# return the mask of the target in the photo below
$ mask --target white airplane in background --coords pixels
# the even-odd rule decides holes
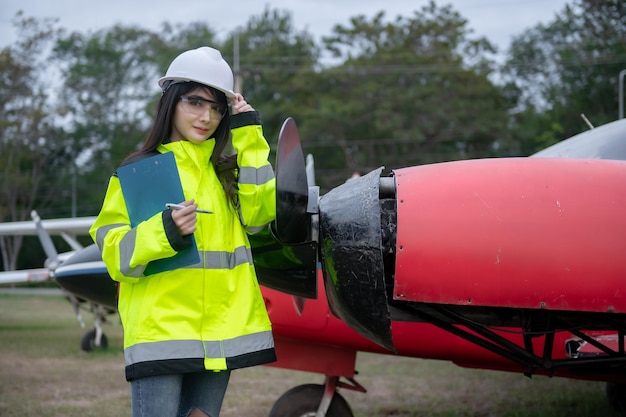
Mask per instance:
[[[0,223],[0,236],[15,236],[38,235],[47,257],[43,268],[0,272],[0,284],[12,284],[30,282],[42,282],[50,280],[50,271],[56,269],[56,267],[83,247],[73,236],[78,235],[87,235],[89,228],[95,221],[95,217],[88,217],[46,220],[41,220],[36,211],[31,211],[32,221],[27,221],[4,223]],[[60,235],[73,250],[59,255],[49,235]]]
[[[57,271],[68,259],[72,259],[78,252],[84,251],[92,246],[96,249],[94,244],[86,248],[74,237],[78,235],[88,235],[89,229],[95,220],[96,216],[42,220],[34,209],[31,213],[32,221],[0,223],[0,236],[37,236],[44,250],[46,257],[43,268],[28,269],[12,271],[0,271],[0,285],[12,285],[28,283],[41,283],[55,281]],[[106,348],[108,344],[106,336],[102,330],[102,325],[106,320],[106,316],[116,313],[116,307],[111,305],[105,305],[83,298],[60,286],[61,290],[71,304],[82,327],[85,327],[81,312],[82,308],[94,314],[94,328],[86,333],[81,340],[81,348],[86,351],[99,347]],[[59,254],[51,238],[52,235],[60,235],[72,250]],[[103,293],[108,296],[116,287],[111,280],[110,290]],[[103,262],[99,261],[99,267],[104,268]]]

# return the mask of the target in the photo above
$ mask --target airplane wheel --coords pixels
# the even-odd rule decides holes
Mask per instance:
[[[606,393],[609,403],[613,409],[617,411],[622,412],[626,411],[626,384],[607,383],[606,388]]]
[[[270,412],[269,417],[315,417],[318,408],[324,392],[324,386],[316,384],[305,384],[293,388],[284,393],[275,403]],[[353,414],[347,402],[339,393],[335,392],[332,401],[326,414],[327,417],[353,417]]]
[[[108,340],[105,334],[103,332],[100,342],[100,346],[96,346],[95,342],[96,334],[96,329],[92,329],[92,330],[86,333],[83,337],[81,341],[81,349],[86,352],[90,352],[96,348],[106,349],[108,346]]]

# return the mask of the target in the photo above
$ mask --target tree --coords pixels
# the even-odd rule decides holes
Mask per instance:
[[[165,72],[173,57],[186,50],[213,43],[215,34],[205,23],[193,22],[182,26],[163,23],[161,31],[157,33],[142,29],[117,25],[91,34],[73,33],[60,41],[55,49],[55,58],[59,66],[64,67],[62,99],[70,119],[69,130],[74,142],[74,157],[78,159],[79,180],[78,190],[81,195],[81,208],[87,214],[93,215],[100,206],[107,181],[125,157],[138,148],[145,138],[152,122],[160,92],[157,81]]]
[[[60,97],[67,118],[68,134],[72,141],[72,146],[68,151],[72,156],[70,164],[67,168],[76,170],[78,175],[77,191],[80,197],[82,214],[93,215],[99,208],[108,179],[123,159],[141,144],[151,123],[154,104],[159,91],[156,81],[162,74],[163,51],[170,51],[160,36],[150,31],[117,25],[91,34],[73,33],[59,40],[53,53],[57,66],[61,68],[63,86]]]
[[[486,57],[496,49],[483,38],[471,39],[467,21],[449,6],[440,8],[433,1],[409,17],[399,16],[389,23],[382,11],[370,20],[363,16],[352,17],[349,26],[335,26],[333,34],[324,40],[327,49],[333,52],[341,64],[323,70],[316,79],[317,103],[310,111],[303,126],[303,135],[316,139],[310,150],[321,155],[320,173],[329,172],[333,183],[343,181],[354,171],[369,171],[382,163],[391,168],[449,160],[490,156],[503,151],[506,137],[507,110],[510,106],[502,91],[489,80],[495,64]]]
[[[34,207],[41,208],[51,204],[60,179],[56,174],[57,158],[64,146],[64,137],[57,126],[57,114],[51,103],[50,78],[44,77],[44,69],[48,66],[46,50],[62,32],[55,27],[56,20],[27,18],[18,12],[13,22],[20,35],[16,43],[0,51],[0,156],[1,183],[0,204],[0,220],[5,221],[22,221],[27,219]],[[16,269],[17,257],[23,241],[21,236],[0,237],[0,250],[2,254],[2,262],[6,270]]]
[[[275,145],[281,125],[287,116],[296,116],[297,109],[307,105],[311,89],[305,85],[312,75],[319,56],[319,50],[316,46],[311,35],[306,31],[296,31],[293,26],[291,14],[285,11],[266,9],[258,16],[252,16],[244,27],[236,31],[224,44],[222,51],[226,59],[235,67],[235,39],[238,38],[239,50],[239,74],[243,80],[242,91],[246,99],[261,113],[265,135],[271,145]]]
[[[540,24],[515,37],[508,52],[508,59],[503,71],[509,82],[515,84],[520,94],[519,112],[516,116],[518,131],[528,145],[525,151],[531,153],[549,144],[567,138],[588,128],[582,118],[582,113],[597,126],[616,119],[618,111],[618,74],[626,65],[626,6],[622,0],[579,0],[567,6],[547,25]]]

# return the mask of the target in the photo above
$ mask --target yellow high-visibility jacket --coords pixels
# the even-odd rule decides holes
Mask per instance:
[[[210,210],[212,214],[197,213],[197,229],[194,234],[201,262],[196,265],[146,276],[143,272],[149,261],[170,257],[191,244],[188,237],[180,236],[168,209],[131,228],[122,190],[117,175],[111,177],[101,211],[89,233],[101,250],[103,259],[112,278],[120,283],[118,307],[124,330],[124,348],[127,380],[161,374],[233,369],[276,361],[270,322],[256,276],[247,234],[263,229],[275,216],[275,182],[273,169],[268,161],[269,147],[264,137],[257,112],[248,112],[231,116],[232,144],[236,151],[239,170],[238,185],[239,211],[229,202],[209,160],[215,144],[214,138],[199,144],[189,141],[179,141],[159,145],[158,152],[173,152],[186,199],[194,199],[200,208]]]

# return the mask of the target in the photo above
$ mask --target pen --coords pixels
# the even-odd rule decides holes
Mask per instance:
[[[176,209],[174,210],[186,208],[184,207],[187,207],[179,204],[170,203],[166,203],[166,207],[170,209]],[[213,212],[204,209],[198,208],[197,209],[196,207],[195,212],[200,213],[207,213],[211,214]]]

